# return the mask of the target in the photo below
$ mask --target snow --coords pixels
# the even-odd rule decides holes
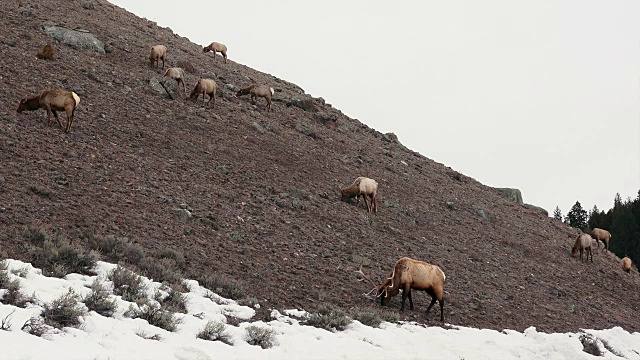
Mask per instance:
[[[292,309],[281,312],[272,310],[272,322],[254,321],[255,309],[221,297],[200,286],[196,281],[185,279],[188,314],[176,314],[182,321],[175,333],[148,324],[146,320],[126,318],[124,313],[132,303],[122,300],[120,296],[111,295],[118,302],[118,309],[113,317],[106,317],[90,311],[79,328],[52,329],[41,338],[21,330],[22,325],[33,316],[38,316],[43,308],[39,305],[29,305],[26,309],[0,303],[0,321],[9,315],[11,327],[4,331],[0,330],[0,360],[63,359],[67,360],[168,359],[188,360],[229,359],[427,359],[594,359],[593,355],[585,353],[579,336],[586,334],[593,336],[603,354],[603,359],[640,359],[640,333],[630,333],[619,327],[600,330],[585,330],[581,333],[540,333],[532,326],[522,333],[511,330],[500,331],[462,327],[449,324],[449,328],[429,327],[414,323],[402,322],[398,324],[384,323],[378,328],[369,327],[355,321],[343,331],[333,332],[300,324],[307,312],[300,309]],[[91,285],[96,278],[112,287],[105,275],[117,265],[98,261],[96,276],[69,274],[63,279],[42,276],[42,271],[22,261],[7,260],[10,280],[19,279],[22,293],[36,296],[39,304],[53,300],[71,289],[82,296],[89,294]],[[228,325],[227,332],[234,342],[232,346],[222,342],[197,339],[196,335],[210,320],[226,322],[226,316],[238,317],[242,321],[238,326]],[[276,335],[276,343],[272,348],[264,349],[247,343],[246,329],[249,325],[272,329]],[[163,291],[162,285],[143,277],[150,298],[157,291]],[[160,340],[145,339],[139,335],[149,336],[160,335]],[[5,291],[0,290],[0,298]]]

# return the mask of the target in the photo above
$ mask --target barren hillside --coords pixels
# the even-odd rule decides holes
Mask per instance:
[[[363,295],[371,287],[356,281],[355,271],[363,261],[367,272],[378,280],[391,269],[396,259],[405,255],[440,265],[447,275],[445,317],[452,324],[498,329],[522,330],[532,325],[545,332],[621,326],[630,331],[639,331],[640,276],[623,274],[617,257],[596,250],[593,265],[569,257],[574,230],[504,197],[499,192],[399,144],[394,137],[379,133],[284,80],[235,62],[231,54],[227,64],[183,37],[104,1],[42,1],[9,2],[0,7],[0,81],[0,227],[0,250],[15,258],[27,260],[24,227],[38,226],[67,237],[80,247],[91,238],[111,236],[126,237],[152,253],[160,249],[173,249],[187,256],[185,275],[194,278],[216,273],[236,280],[266,308],[312,308],[326,301],[344,307],[379,307]],[[170,99],[149,84],[163,72],[148,65],[149,46],[160,43],[168,46],[167,66],[190,62],[195,69],[186,75],[189,89],[203,73],[214,73],[219,90],[215,109],[203,109],[202,104]],[[55,122],[47,128],[45,110],[16,114],[18,100],[50,87],[73,90],[82,98],[71,133],[65,135]],[[348,185],[358,176],[370,176],[379,182],[379,212],[374,216],[341,200],[335,187]],[[43,30],[43,23],[88,30],[106,44],[107,53],[79,50],[52,40]],[[253,82],[264,83],[276,88],[272,112],[264,111],[264,98],[253,106],[248,97],[235,98],[233,90]],[[430,300],[425,293],[414,294],[415,310],[402,313],[404,319],[439,325],[438,311],[423,315]],[[50,40],[56,49],[56,61],[38,60],[35,55]],[[181,206],[194,215],[189,219],[179,216]]]

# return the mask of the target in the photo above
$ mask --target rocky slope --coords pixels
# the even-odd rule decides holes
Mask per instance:
[[[630,331],[640,330],[636,315],[640,305],[639,274],[624,275],[616,257],[596,250],[593,264],[587,264],[569,256],[574,230],[506,198],[499,192],[401,145],[393,136],[379,133],[284,80],[237,63],[202,53],[201,46],[105,1],[47,1],[8,3],[0,8],[0,53],[0,208],[0,250],[17,259],[26,259],[25,227],[38,226],[69,238],[82,247],[90,236],[125,236],[150,252],[168,248],[183,252],[188,260],[186,275],[193,277],[217,273],[235,279],[266,308],[312,308],[326,301],[345,308],[378,306],[362,295],[370,286],[356,281],[355,271],[362,262],[373,277],[380,280],[401,256],[409,256],[440,265],[447,275],[445,315],[448,323],[470,326],[521,330],[532,325],[545,332],[621,326]],[[216,79],[219,89],[215,109],[203,109],[202,104],[170,99],[159,79],[162,70],[149,67],[148,52],[151,45],[165,43],[169,49],[167,65],[193,66],[186,80],[190,88],[205,73]],[[82,98],[71,133],[66,135],[55,124],[47,128],[45,111],[15,114],[19,98],[34,95],[50,86],[76,91]],[[340,200],[335,186],[347,186],[358,176],[370,176],[379,182],[379,212],[375,216]],[[77,49],[55,41],[43,31],[44,25],[86,30],[104,43],[105,52]],[[263,98],[255,106],[246,98],[234,98],[234,90],[251,82],[265,83],[276,88],[272,112],[265,112]],[[403,312],[402,318],[439,325],[437,312],[424,316],[430,298],[422,292],[414,295],[416,310]],[[51,40],[57,53],[55,61],[39,60],[35,55]]]

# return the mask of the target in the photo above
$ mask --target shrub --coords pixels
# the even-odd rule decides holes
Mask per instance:
[[[173,332],[177,330],[177,327],[183,320],[176,318],[174,314],[168,311],[162,309],[159,305],[147,303],[148,304],[136,305],[130,305],[129,310],[126,311],[124,315],[131,318],[139,318],[147,321],[151,325]]]
[[[11,273],[25,279],[29,272],[29,267],[27,266],[25,266],[19,269],[15,269],[11,270]]]
[[[176,313],[187,313],[186,305],[187,297],[182,293],[171,288],[170,288],[167,296],[163,296],[161,292],[157,291],[153,298],[160,304],[162,308],[168,311]]]
[[[9,275],[7,270],[8,266],[7,262],[3,260],[4,261],[0,261],[0,289],[7,289],[10,282]]]
[[[4,304],[11,305],[22,308],[26,307],[26,305],[30,303],[32,304],[36,303],[35,296],[28,296],[23,294],[20,290],[20,283],[17,279],[9,282],[5,288],[7,289],[3,297],[1,302]]]
[[[270,348],[274,346],[276,340],[275,336],[275,332],[273,329],[260,327],[253,325],[246,327],[247,341],[250,345],[259,346],[264,349]]]
[[[92,292],[84,298],[84,302],[87,307],[90,311],[94,311],[99,314],[107,317],[111,317],[117,309],[117,300],[114,298],[110,299],[111,294],[97,279],[92,283],[91,288]]]
[[[25,323],[21,328],[21,330],[35,336],[42,337],[46,333],[48,329],[43,318],[38,316],[38,317],[34,316],[29,319]]]
[[[196,336],[197,338],[210,341],[220,341],[224,343],[229,345],[233,345],[233,341],[230,335],[226,331],[226,326],[223,322],[217,321],[209,321],[205,326]]]
[[[349,314],[352,319],[360,322],[364,325],[375,327],[379,327],[382,322],[384,321],[392,323],[398,323],[400,320],[400,314],[396,311],[371,309],[353,308]]]
[[[136,332],[136,336],[137,335],[142,338],[148,340],[153,340],[158,341],[162,340],[162,337],[160,335],[160,334],[149,335],[148,336],[144,330],[140,330]]]
[[[317,308],[316,312],[312,313],[306,321],[304,321],[304,324],[332,331],[340,331],[345,329],[347,325],[351,323],[352,320],[348,317],[344,311],[330,304],[322,304]]]
[[[398,323],[400,320],[400,316],[399,312],[395,311],[383,310],[380,312],[382,320],[387,322],[394,323]]]
[[[583,346],[583,351],[589,354],[596,356],[601,356],[603,355],[597,343],[597,340],[592,336],[588,334],[582,334],[579,338]]]
[[[238,304],[244,306],[246,306],[254,308],[259,305],[259,300],[254,297],[247,297],[238,301]]]
[[[13,311],[5,316],[0,322],[0,330],[7,331],[9,331],[12,325],[11,318],[15,312],[17,310],[13,310]]]
[[[146,288],[141,277],[131,271],[119,266],[118,266],[108,274],[108,279],[114,283],[114,294],[122,296],[122,299],[126,301],[137,302],[141,301],[142,302],[146,301],[147,297],[146,292]]]
[[[78,302],[79,296],[70,288],[67,292],[51,302],[52,303],[45,303],[44,308],[41,314],[46,324],[60,329],[67,326],[76,327],[81,324],[80,317],[86,315],[86,310]]]
[[[239,283],[235,281],[219,275],[209,275],[200,281],[201,285],[206,288],[225,298],[229,298],[235,300],[241,299],[245,297],[245,293],[243,287]]]
[[[139,264],[140,260],[144,258],[144,250],[142,246],[132,242],[126,237],[119,237],[112,235],[103,236],[99,235],[89,235],[87,241],[90,248],[95,250],[102,254],[106,260],[115,263],[122,261],[135,265]]]
[[[140,262],[139,267],[142,274],[155,281],[174,286],[182,289],[185,287],[182,283],[183,277],[179,269],[174,260],[166,258],[160,259],[150,257],[146,257]]]
[[[91,270],[96,264],[98,256],[94,253],[70,244],[68,240],[61,236],[54,236],[45,229],[41,227],[30,227],[25,230],[24,234],[30,242],[28,250],[32,263],[36,266],[42,268],[44,273],[56,277],[63,277],[68,273],[93,274]]]
[[[162,248],[157,252],[156,256],[161,259],[168,259],[173,261],[177,267],[181,269],[185,269],[186,264],[186,260],[182,252],[167,248]]]
[[[358,321],[364,325],[372,327],[379,327],[379,326],[383,320],[377,312],[373,310],[367,309],[357,308],[353,308],[350,313],[351,318]]]

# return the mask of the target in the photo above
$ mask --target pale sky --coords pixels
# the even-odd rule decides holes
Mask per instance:
[[[202,46],[214,41],[226,43],[230,59],[301,86],[309,94],[322,98],[348,115],[383,133],[394,132],[405,146],[490,186],[520,188],[525,202],[546,208],[550,213],[558,205],[565,216],[577,199],[587,211],[595,206],[604,211],[612,207],[615,194],[635,199],[640,186],[640,1],[618,1],[567,0],[525,1],[510,0],[412,1],[346,0],[305,1],[263,0],[223,1],[111,0],[115,4],[168,28]]]

